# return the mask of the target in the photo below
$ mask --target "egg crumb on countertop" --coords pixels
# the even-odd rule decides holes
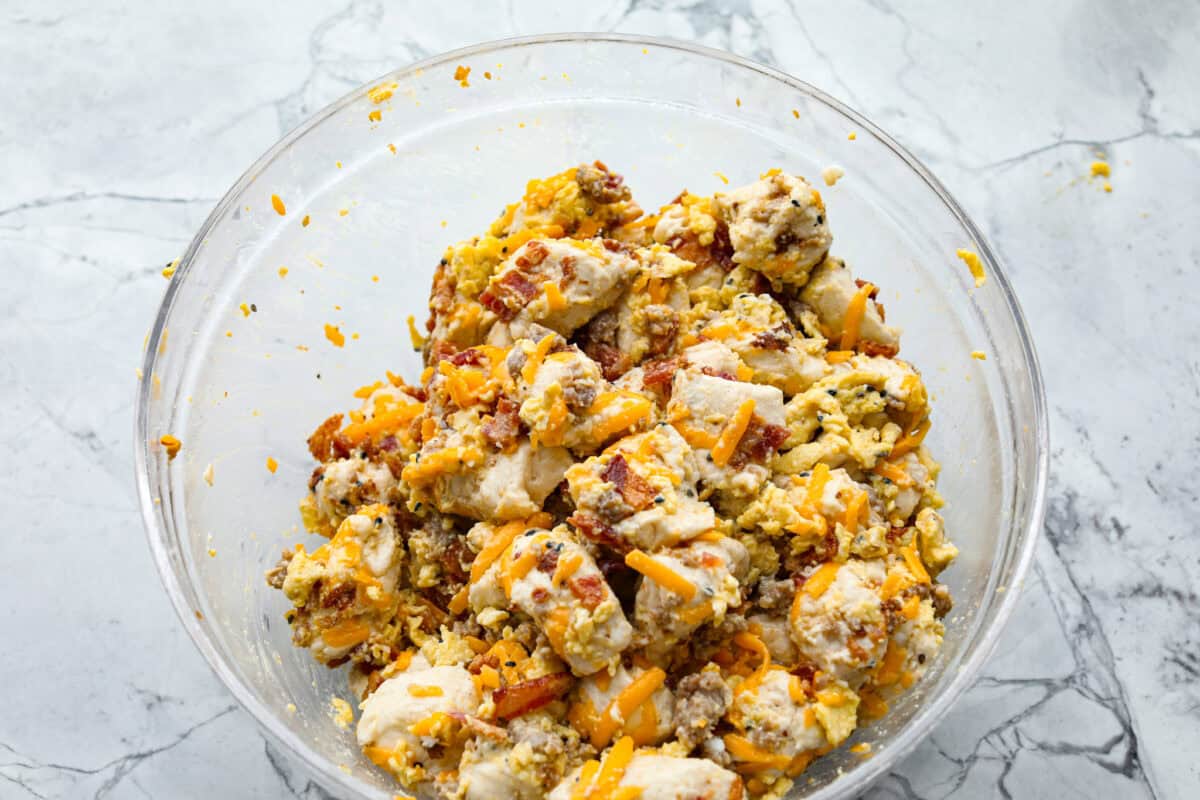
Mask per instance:
[[[940,648],[952,598],[939,577],[958,555],[939,512],[938,465],[924,442],[930,429],[929,395],[918,369],[899,357],[901,329],[888,319],[877,287],[831,253],[833,238],[824,199],[806,179],[772,168],[751,184],[703,197],[685,191],[653,214],[644,213],[621,176],[598,161],[535,180],[483,233],[445,248],[435,271],[425,325],[408,318],[409,339],[425,364],[413,381],[391,373],[354,391],[354,406],[326,418],[306,441],[316,463],[298,510],[316,544],[291,546],[265,578],[286,597],[293,642],[329,668],[344,666],[361,715],[341,697],[330,700],[335,725],[351,727],[366,757],[410,792],[446,800],[608,798],[777,798],[813,763],[888,710],[888,703],[922,679]],[[959,250],[979,287],[986,277],[976,253]],[[325,338],[342,348],[346,335],[327,323]],[[843,173],[832,166],[820,176],[831,187]],[[368,95],[378,105],[392,94],[382,85]],[[161,441],[172,458],[180,443],[167,435]],[[465,87],[470,69],[460,65],[453,77]]]

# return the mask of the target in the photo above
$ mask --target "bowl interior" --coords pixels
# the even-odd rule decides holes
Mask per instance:
[[[341,101],[276,147],[232,190],[185,256],[149,345],[138,423],[143,496],[153,546],[176,605],[202,650],[241,701],[329,786],[343,793],[390,798],[393,783],[361,757],[350,733],[336,727],[329,712],[331,696],[350,698],[342,671],[328,671],[291,646],[283,598],[262,580],[282,549],[309,539],[298,526],[297,505],[313,465],[304,439],[324,417],[353,405],[352,391],[393,371],[415,381],[421,365],[408,340],[407,316],[423,323],[431,273],[447,244],[478,232],[522,191],[526,180],[597,158],[623,174],[645,209],[666,203],[685,187],[701,194],[749,182],[771,166],[806,176],[823,191],[835,239],[833,251],[881,288],[889,322],[904,327],[902,356],[920,367],[934,396],[934,425],[927,441],[941,462],[947,526],[962,555],[944,577],[957,599],[934,670],[881,721],[856,733],[854,740],[872,742],[874,757],[866,760],[840,750],[820,760],[797,782],[803,792],[825,797],[857,790],[914,744],[973,673],[1006,613],[1030,549],[1029,522],[1037,515],[1043,430],[1036,370],[1015,305],[982,242],[951,202],[882,135],[814,90],[761,68],[686,46],[616,38],[548,37],[463,50],[379,80],[392,95],[376,105],[364,90]],[[977,249],[992,275],[978,291],[955,250]],[[180,437],[184,450],[172,463],[154,442],[165,432]],[[821,170],[839,165],[846,176],[830,189],[820,183]],[[340,349],[325,338],[325,324],[336,325],[347,338]],[[471,67],[467,88],[452,76],[459,64]],[[271,207],[274,193],[287,205],[282,216]]]

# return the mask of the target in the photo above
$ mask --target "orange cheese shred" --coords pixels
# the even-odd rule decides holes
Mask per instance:
[[[753,415],[755,407],[755,402],[751,397],[742,402],[730,420],[722,430],[711,452],[713,462],[718,466],[724,466],[728,463],[747,428]]]
[[[805,592],[813,599],[819,598],[836,579],[840,566],[837,562],[827,562],[823,564],[806,579],[802,587]]]
[[[847,308],[843,324],[843,328],[840,343],[840,349],[844,351],[853,350],[858,342],[862,320],[865,314],[866,304],[870,294],[876,289],[871,283],[864,283],[853,296]]]
[[[370,634],[370,630],[367,624],[358,619],[348,619],[321,632],[322,641],[329,647],[340,649],[354,646],[366,640]]]
[[[555,334],[548,334],[539,341],[535,347],[534,351],[528,358],[521,372],[522,377],[527,384],[532,384],[541,365],[547,355],[554,344]]]
[[[669,567],[640,550],[635,549],[628,554],[625,559],[626,565],[668,590],[683,597],[684,601],[689,601],[695,596],[697,589],[695,584]]]
[[[924,566],[915,546],[901,547],[900,552],[905,562],[915,579],[920,583],[927,584],[931,582],[930,576]]]
[[[572,576],[583,563],[583,557],[581,553],[575,552],[558,561],[554,572],[551,581],[553,587],[558,587]]]
[[[867,506],[868,497],[866,491],[859,491],[847,502],[846,509],[844,514],[843,523],[847,530],[852,533],[856,532],[858,528],[860,519],[864,510]]]
[[[775,755],[756,746],[745,737],[738,734],[729,733],[725,735],[723,740],[727,751],[737,761],[755,765],[762,765],[768,769],[786,769],[791,760],[787,756]]]
[[[419,698],[436,697],[440,697],[444,695],[442,687],[435,685],[420,685],[412,684],[407,687],[408,694],[413,697]]]
[[[461,614],[466,610],[469,600],[469,586],[463,586],[451,599],[447,605],[447,610],[452,614],[457,616]]]
[[[559,311],[567,308],[567,302],[558,284],[553,281],[547,281],[542,284],[543,291],[545,295],[548,309],[552,311]]]
[[[929,430],[931,425],[930,419],[926,418],[912,430],[898,440],[893,447],[889,458],[896,459],[914,450],[919,447]]]
[[[621,726],[627,722],[637,708],[647,702],[652,696],[665,682],[666,672],[660,668],[654,667],[641,674],[613,698],[600,715],[591,735],[591,744],[598,749],[606,745]]]

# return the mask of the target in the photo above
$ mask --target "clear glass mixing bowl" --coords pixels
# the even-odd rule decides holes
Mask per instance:
[[[242,705],[322,783],[339,797],[391,798],[396,786],[361,756],[352,737],[329,717],[330,696],[349,697],[342,672],[326,670],[290,644],[283,597],[262,580],[285,546],[308,538],[297,530],[297,504],[312,466],[304,439],[324,416],[349,406],[354,388],[382,377],[385,368],[414,380],[420,369],[404,323],[410,312],[423,321],[430,276],[446,244],[480,231],[532,178],[598,158],[625,175],[644,208],[666,203],[684,187],[703,193],[751,181],[770,166],[817,179],[828,164],[840,165],[846,177],[824,192],[838,254],[882,288],[890,322],[904,327],[904,356],[922,368],[936,402],[929,444],[941,461],[946,521],[962,555],[945,575],[956,600],[941,653],[931,673],[880,722],[855,733],[854,741],[871,742],[874,757],[864,760],[841,749],[816,762],[793,792],[816,798],[853,796],[927,735],[977,673],[1015,604],[1041,522],[1047,454],[1047,429],[1041,380],[1029,335],[1008,282],[976,228],[927,169],[866,119],[796,78],[728,54],[677,42],[611,35],[553,35],[486,44],[440,56],[380,78],[392,96],[376,105],[365,87],[329,106],[273,147],[229,191],[194,238],[171,281],[148,342],[136,415],[136,472],[149,541],[170,599],[203,655]],[[954,252],[963,246],[979,252],[990,278],[980,290]],[[171,462],[157,441],[168,432],[183,440],[182,452]],[[339,350],[324,337],[325,323],[339,325],[347,340]],[[471,68],[466,88],[453,76],[459,64]],[[286,216],[272,210],[273,193],[286,203]]]

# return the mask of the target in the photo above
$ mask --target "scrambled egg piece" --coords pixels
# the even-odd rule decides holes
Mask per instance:
[[[684,191],[654,214],[644,215],[621,177],[597,161],[535,181],[480,235],[447,247],[433,277],[426,336],[410,331],[426,367],[414,385],[394,376],[356,391],[357,408],[328,417],[307,441],[317,463],[300,510],[305,529],[325,539],[289,550],[266,578],[285,595],[294,642],[330,668],[349,663],[349,686],[361,703],[356,735],[366,757],[405,787],[444,800],[633,797],[651,800],[777,798],[808,768],[922,678],[937,657],[952,599],[939,578],[957,555],[939,511],[938,464],[924,442],[930,428],[930,396],[919,370],[899,357],[901,330],[888,324],[877,290],[829,252],[832,242],[823,198],[805,179],[773,169],[752,184],[707,197]],[[337,704],[337,722],[353,723],[350,704]]]

